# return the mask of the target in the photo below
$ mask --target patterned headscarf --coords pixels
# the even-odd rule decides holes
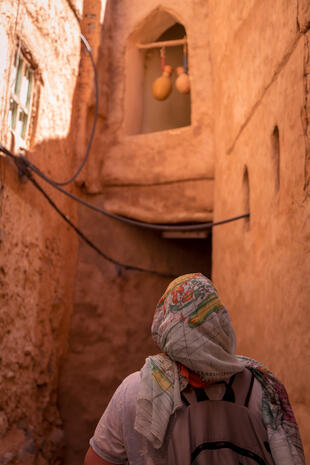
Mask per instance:
[[[259,363],[247,358],[235,355],[235,334],[227,310],[221,302],[211,281],[200,273],[194,273],[179,277],[171,283],[157,305],[152,326],[152,337],[164,353],[148,357],[141,371],[141,382],[137,403],[135,429],[149,440],[155,449],[162,446],[170,417],[175,411],[183,405],[180,394],[188,385],[188,377],[183,374],[189,370],[181,370],[185,367],[197,375],[203,382],[208,383],[229,379],[233,374],[240,372],[247,366],[252,371],[263,387],[263,416],[275,462],[284,465],[304,465],[303,451],[296,422],[284,388],[269,371]]]

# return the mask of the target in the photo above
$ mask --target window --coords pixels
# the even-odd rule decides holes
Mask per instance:
[[[152,85],[155,79],[161,75],[160,56],[160,48],[155,48],[148,50],[144,57],[144,79],[143,102],[143,116],[142,120],[141,133],[146,133],[187,126],[191,125],[191,108],[190,93],[186,94],[181,94],[176,89],[175,84],[177,67],[183,65],[183,46],[166,47],[166,64],[173,66],[172,83],[172,92],[166,100],[162,101],[155,100],[152,94]],[[187,36],[183,25],[176,23],[159,36],[156,42],[167,41],[167,42],[179,39],[183,39]]]
[[[180,44],[169,46],[169,42],[187,40],[187,33],[183,24],[163,8],[159,7],[143,20],[137,28],[132,32],[127,41],[126,55],[125,92],[125,108],[124,129],[126,134],[131,135],[144,134],[191,126],[191,97],[190,92],[186,94],[180,92],[176,89],[175,82],[177,75],[176,68],[183,66],[189,54],[189,50]],[[160,52],[161,47],[165,49],[165,64],[172,66],[174,70],[171,77],[172,83],[172,92],[165,100],[156,100],[152,93],[152,87],[155,80],[162,75],[162,66]],[[166,42],[165,48],[160,46],[160,42]],[[188,74],[191,75],[191,67]]]
[[[34,70],[24,57],[23,57],[19,51],[16,51],[14,59],[11,79],[10,98],[10,102],[8,118],[8,125],[14,137],[15,143],[15,148],[26,148],[27,138],[29,134],[29,127],[32,102],[34,82]]]

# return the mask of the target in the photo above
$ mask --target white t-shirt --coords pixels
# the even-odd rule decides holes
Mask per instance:
[[[91,448],[102,458],[110,462],[117,464],[123,464],[128,462],[131,465],[166,465],[167,461],[167,444],[169,437],[169,425],[167,432],[165,441],[161,449],[156,449],[140,434],[134,430],[134,426],[136,411],[136,405],[140,384],[140,372],[135,372],[127,377],[116,390],[107,408],[102,416],[90,441]],[[248,408],[262,416],[262,389],[260,384],[255,378],[249,404]],[[218,400],[222,398],[225,392],[225,386],[222,384],[214,384],[205,390],[208,395],[211,399]]]

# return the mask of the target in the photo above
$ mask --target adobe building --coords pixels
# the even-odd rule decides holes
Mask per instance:
[[[0,347],[0,462],[4,464],[36,464],[59,463],[62,452],[64,437],[58,406],[59,366],[67,345],[68,330],[72,309],[78,247],[77,238],[31,183],[20,177],[13,162],[0,156]],[[80,25],[75,12],[66,0],[50,2],[4,0],[0,6],[0,92],[1,144],[16,153],[23,153],[43,171],[57,181],[65,181],[73,174],[74,158],[72,131],[72,114],[80,62]],[[77,208],[71,201],[50,188],[42,181],[42,185],[57,204],[73,221],[77,221]]]
[[[96,134],[92,156],[80,179],[84,191],[95,202],[111,212],[154,223],[178,223],[222,220],[250,212],[250,218],[215,227],[207,239],[170,239],[93,215],[84,209],[80,209],[80,223],[111,256],[127,263],[176,274],[196,270],[211,275],[232,316],[238,339],[238,352],[254,357],[268,365],[286,385],[298,419],[307,452],[309,445],[309,400],[306,386],[309,337],[307,312],[310,294],[308,285],[310,269],[309,250],[309,152],[307,88],[309,8],[307,2],[249,2],[135,1],[123,1],[107,3],[97,62],[100,82],[100,129]],[[115,388],[128,373],[141,367],[147,354],[156,351],[147,337],[155,303],[169,279],[123,271],[119,277],[113,266],[82,246],[80,250],[74,315],[72,321],[71,346],[64,372],[61,395],[66,428],[69,439],[69,457],[80,454]],[[161,73],[159,47],[147,48],[143,46],[156,42],[180,40],[187,38],[188,61],[191,90],[190,95],[180,95],[175,88],[176,73],[172,75],[173,91],[164,103],[152,97],[152,83]],[[175,67],[183,64],[183,46],[166,48],[166,63]],[[78,425],[69,419],[73,409],[82,422]],[[80,394],[88,391],[91,404]],[[88,128],[94,115],[91,108],[88,118]],[[75,402],[68,402],[75,391]]]
[[[101,3],[94,0],[58,1],[47,7],[36,2],[6,1],[1,5],[0,34],[7,44],[7,55],[0,60],[2,125],[1,142],[13,150],[24,132],[22,124],[12,129],[14,102],[19,105],[18,98],[8,85],[16,51],[30,68],[36,88],[31,101],[31,114],[20,104],[29,132],[24,144],[27,157],[56,180],[68,179],[85,155],[98,103],[97,125],[90,156],[76,182],[67,189],[109,213],[122,216],[121,221],[87,209],[49,188],[48,192],[67,215],[112,261],[106,260],[73,233],[28,182],[24,184],[18,179],[14,165],[4,159],[1,164],[1,282],[2,385],[0,392],[0,459],[10,463],[48,464],[57,463],[81,463],[93,430],[116,387],[127,374],[141,368],[147,355],[158,352],[149,335],[155,304],[173,275],[199,270],[212,278],[231,315],[237,334],[238,352],[264,362],[285,384],[298,421],[307,457],[310,457],[309,397],[307,386],[309,375],[309,323],[307,314],[310,298],[309,220],[310,144],[309,136],[310,10],[307,0],[243,1],[109,0]],[[173,67],[171,95],[161,102],[153,98],[151,85],[161,74],[162,60]],[[248,213],[249,217],[215,227],[185,233],[178,230],[180,225],[224,220]],[[188,65],[190,93],[182,94],[176,89],[177,66]],[[99,101],[96,96],[91,63],[80,39],[82,32],[91,45],[98,75]],[[126,222],[126,218],[154,224],[174,225],[175,229],[167,232],[139,227]],[[129,269],[115,262],[146,270]]]

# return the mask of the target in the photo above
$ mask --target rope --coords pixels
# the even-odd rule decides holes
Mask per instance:
[[[163,73],[165,66],[165,47],[162,47],[160,50],[161,66],[161,70]]]
[[[188,71],[188,66],[187,49],[187,45],[188,44],[184,43],[183,52],[183,57],[184,65],[183,63],[184,69],[184,71],[187,75]]]

